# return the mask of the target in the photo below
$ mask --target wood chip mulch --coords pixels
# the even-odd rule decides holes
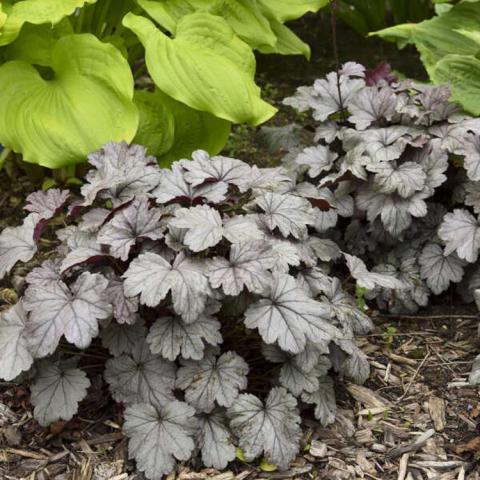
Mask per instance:
[[[359,338],[359,344],[369,357],[372,367],[371,379],[363,386],[339,382],[337,389],[339,408],[336,423],[323,429],[305,410],[305,449],[287,471],[266,472],[256,463],[235,462],[227,471],[204,469],[192,463],[181,465],[166,480],[250,480],[261,478],[273,480],[293,479],[358,480],[480,480],[480,403],[479,388],[468,385],[468,375],[473,359],[480,350],[477,332],[479,321],[474,311],[464,315],[422,315],[407,317],[377,317],[375,333]],[[58,422],[45,431],[34,421],[26,389],[0,383],[0,480],[142,480],[142,476],[128,459],[126,441],[121,432],[121,408],[113,406],[99,378],[89,397],[82,404],[79,415],[69,423]]]

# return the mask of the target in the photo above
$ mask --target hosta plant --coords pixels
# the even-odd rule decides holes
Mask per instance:
[[[436,9],[438,15],[418,23],[404,23],[375,32],[374,34],[389,41],[394,41],[401,48],[408,44],[415,45],[420,55],[422,61],[432,81],[438,84],[447,83],[451,88],[454,99],[462,104],[465,110],[475,115],[480,115],[480,61],[477,56],[480,45],[480,0],[465,0],[457,3],[453,2],[437,2]]]
[[[292,133],[288,138],[290,150],[284,161],[292,174],[318,189],[319,195],[334,207],[318,217],[315,227],[326,238],[334,239],[344,252],[360,256],[373,272],[392,275],[403,283],[403,289],[385,288],[381,285],[366,285],[366,298],[375,299],[380,307],[396,313],[412,312],[427,304],[431,294],[438,295],[446,291],[450,285],[464,281],[461,290],[465,299],[471,301],[473,292],[479,287],[478,257],[480,246],[480,225],[477,215],[480,211],[480,120],[465,114],[457,104],[451,102],[449,88],[396,80],[385,66],[368,72],[363,66],[351,62],[308,87],[300,87],[294,96],[286,99],[285,103],[301,111],[310,111],[316,131],[311,146],[302,145]]]
[[[275,109],[262,99],[254,78],[256,65],[253,49],[268,53],[309,55],[309,48],[283,23],[325,6],[326,0],[91,0],[10,0],[0,2],[0,145],[21,154],[24,160],[54,169],[86,161],[87,155],[109,141],[140,141],[165,164],[189,154],[198,147],[216,154],[226,143],[231,123],[261,124],[275,113]]]
[[[361,286],[403,287],[401,282],[389,274],[371,273],[359,258],[342,252],[333,240],[323,237],[324,216],[338,212],[313,184],[300,182],[284,168],[261,169],[238,160],[195,151],[192,159],[175,162],[170,169],[161,169],[143,147],[111,142],[89,157],[91,167],[79,198],[57,188],[29,195],[25,208],[29,213],[21,226],[5,228],[0,237],[0,278],[11,272],[17,262],[27,262],[26,286],[18,303],[2,313],[0,323],[0,378],[11,381],[27,370],[35,417],[41,425],[72,418],[91,383],[74,349],[107,349],[111,357],[106,363],[104,376],[113,398],[125,406],[124,434],[129,438],[129,452],[150,480],[159,478],[173,470],[176,460],[187,460],[199,452],[205,465],[223,469],[235,456],[236,446],[242,449],[247,460],[262,457],[284,469],[299,451],[301,441],[300,408],[311,407],[316,418],[324,425],[335,420],[334,375],[363,383],[370,373],[367,358],[355,344],[355,334],[369,332],[372,323],[335,275],[329,273],[332,266],[346,279],[348,270]]]

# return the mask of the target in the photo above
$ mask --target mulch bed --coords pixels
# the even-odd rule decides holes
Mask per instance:
[[[259,478],[278,480],[291,478],[337,480],[371,479],[378,480],[480,480],[480,390],[467,384],[468,372],[480,346],[477,336],[478,320],[474,310],[464,314],[452,315],[433,313],[409,317],[376,317],[376,331],[359,339],[362,349],[368,354],[372,367],[371,379],[363,386],[341,383],[337,386],[339,409],[336,423],[324,429],[305,411],[305,450],[286,472],[265,472],[255,463],[234,462],[227,471],[203,469],[193,463],[181,464],[167,480],[241,480]],[[7,480],[131,480],[143,478],[128,459],[126,441],[121,432],[121,409],[111,401],[100,378],[94,378],[89,397],[82,403],[79,414],[70,422],[58,422],[43,430],[34,420],[26,389],[8,384],[0,384],[0,478]]]

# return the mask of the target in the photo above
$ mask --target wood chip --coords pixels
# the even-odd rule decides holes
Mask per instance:
[[[397,480],[405,480],[408,465],[409,455],[410,454],[406,453],[402,455],[399,466],[399,470]]]
[[[311,443],[309,451],[310,455],[317,458],[322,458],[326,457],[328,448],[326,444],[326,443],[317,440],[313,440]]]
[[[377,394],[370,389],[366,387],[359,385],[352,384],[348,384],[346,388],[350,394],[354,397],[354,399],[363,404],[363,405],[368,408],[380,407],[384,408],[392,404],[386,399]]]
[[[435,429],[430,429],[421,435],[412,443],[408,445],[404,445],[396,447],[390,450],[387,454],[387,458],[390,460],[397,458],[405,454],[405,453],[414,452],[418,450],[425,444],[427,440],[435,434]]]
[[[446,406],[445,402],[442,398],[431,396],[428,401],[428,411],[431,418],[433,422],[434,427],[437,432],[441,432],[445,429],[446,423],[446,416],[445,414]]]

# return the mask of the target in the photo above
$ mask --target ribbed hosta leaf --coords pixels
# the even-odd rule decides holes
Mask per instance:
[[[49,66],[55,75],[52,80],[45,80],[32,64],[19,60],[6,62],[0,68],[0,89],[4,99],[0,104],[0,143],[22,154],[24,160],[52,168],[56,168],[84,161],[87,155],[109,141],[132,141],[138,125],[138,112],[133,103],[133,77],[127,61],[113,45],[102,42],[90,33],[62,36],[51,48]],[[16,2],[15,6],[34,3],[39,6],[52,0]],[[83,4],[84,2],[67,0],[67,3]],[[57,0],[55,4],[59,10],[61,1]]]
[[[182,18],[177,24],[174,38],[170,38],[158,29],[148,19],[128,13],[122,23],[137,35],[146,49],[146,62],[149,72],[158,88],[173,98],[195,109],[208,112],[216,116],[233,122],[258,124],[264,122],[275,113],[275,109],[260,99],[260,91],[253,81],[253,75],[255,60],[249,47],[238,38],[225,20],[220,17],[204,12],[196,12]]]
[[[85,5],[94,3],[98,0],[24,0],[19,2],[11,1],[3,2],[6,15],[4,22],[0,22],[1,33],[0,38],[0,46],[6,45],[12,42],[16,39],[25,23],[38,25],[43,24],[47,24],[54,25],[58,23],[65,17],[73,14],[77,8],[81,8]]]

